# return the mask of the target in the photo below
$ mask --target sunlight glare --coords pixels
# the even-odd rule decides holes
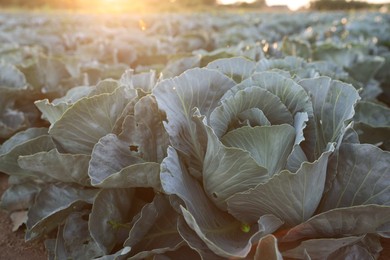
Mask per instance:
[[[105,6],[120,5],[124,5],[125,3],[128,4],[129,2],[130,1],[120,0],[100,0],[100,2],[101,4]],[[100,4],[98,3],[99,1],[95,1],[95,3]]]
[[[256,1],[257,0],[217,0],[218,2],[219,3],[224,5],[228,5],[238,3],[252,3]]]
[[[154,9],[148,4],[148,1],[138,0],[80,0],[83,8],[92,12],[103,12],[103,13],[135,11],[140,12],[147,12]],[[265,0],[266,5],[271,6],[286,6],[290,9],[294,11],[302,8],[309,7],[310,0]],[[257,0],[216,0],[218,4],[227,5],[241,3],[253,3]],[[389,3],[390,0],[364,0],[370,3]],[[178,0],[167,0],[168,3],[174,5],[180,1]]]
[[[142,31],[145,31],[147,27],[145,21],[141,19],[139,21],[139,26]]]
[[[284,0],[266,0],[266,4],[269,6],[280,5],[286,5],[292,10],[296,10],[302,7],[307,5],[309,2],[309,0],[296,0],[292,1]],[[219,3],[222,4],[226,5],[238,3],[252,3],[256,1],[257,0],[218,0]]]
[[[111,13],[112,12],[120,12],[133,9],[138,6],[143,2],[139,0],[131,0],[133,1],[125,0],[93,0],[95,1],[89,0],[83,0],[83,6],[87,8],[89,10],[93,12],[94,11]]]
[[[309,4],[309,0],[296,0],[292,1],[280,0],[266,0],[266,4],[269,6],[280,5],[287,5],[289,9],[294,10],[296,10]]]

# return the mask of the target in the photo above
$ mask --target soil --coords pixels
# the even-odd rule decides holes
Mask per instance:
[[[24,242],[24,232],[23,228],[19,228],[19,230],[15,232],[12,231],[12,223],[10,219],[8,214],[4,211],[0,211],[0,260],[44,260],[48,258],[42,241]],[[0,195],[8,188],[7,176],[0,173]]]
[[[15,232],[12,232],[12,224],[10,219],[7,213],[0,210],[0,260],[42,260],[47,259],[47,255],[42,241],[24,242],[24,232],[23,228],[19,228],[19,230]],[[390,260],[390,239],[383,239],[382,242],[383,251],[381,253],[379,260]],[[0,174],[0,197],[7,188],[8,186],[7,176],[1,173]]]

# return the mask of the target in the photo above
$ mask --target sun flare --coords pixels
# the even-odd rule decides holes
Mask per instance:
[[[94,0],[96,1],[90,0],[83,0],[82,6],[86,9],[92,12],[105,12],[109,13],[116,12],[122,12],[126,11],[139,9],[140,7],[144,7],[143,1],[139,0],[131,0],[133,1],[125,0]]]
[[[238,2],[241,2],[252,3],[256,0],[218,0],[217,2],[224,5],[234,4]]]
[[[128,12],[135,13],[145,13],[167,11],[177,11],[186,10],[184,11],[192,10],[184,3],[190,3],[190,0],[184,1],[180,0],[107,0],[62,0],[71,3],[71,9],[76,9],[87,12],[96,13],[124,13]],[[286,6],[292,10],[297,10],[301,8],[309,6],[310,0],[263,0],[267,6]],[[228,5],[242,3],[253,3],[257,0],[215,0],[216,3],[222,5]],[[383,3],[390,2],[390,0],[361,0],[371,3]],[[61,0],[55,0],[60,2]]]

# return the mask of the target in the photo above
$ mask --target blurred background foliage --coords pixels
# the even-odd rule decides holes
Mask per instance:
[[[126,10],[126,6],[134,10],[145,8],[151,8],[156,11],[163,10],[171,10],[175,11],[179,8],[191,8],[216,6],[218,2],[215,0],[146,0],[140,1],[122,0],[120,1],[102,1],[106,4],[116,5],[120,3],[122,5],[122,9]],[[59,9],[68,9],[72,10],[87,9],[94,5],[97,1],[75,0],[0,0],[0,7],[5,8],[36,8]],[[364,1],[329,0],[312,0],[310,4],[310,9],[315,10],[333,10],[354,9],[375,8],[380,6],[378,5],[370,4]],[[258,0],[250,4],[245,2],[229,6],[223,6],[226,8],[238,8],[236,7],[245,8],[263,8],[267,6],[265,0]]]
[[[344,0],[316,0],[311,2],[310,8],[316,10],[335,10],[356,9],[361,9],[368,8],[376,6],[363,1],[348,1],[348,2]]]

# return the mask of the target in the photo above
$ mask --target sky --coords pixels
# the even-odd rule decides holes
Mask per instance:
[[[310,0],[266,0],[266,4],[271,6],[272,5],[287,5],[290,9],[295,10],[308,4]],[[255,1],[253,0],[218,0],[220,3],[225,4],[232,4],[238,2],[246,2],[250,3]],[[373,3],[386,3],[390,2],[390,0],[367,0],[368,2]]]

